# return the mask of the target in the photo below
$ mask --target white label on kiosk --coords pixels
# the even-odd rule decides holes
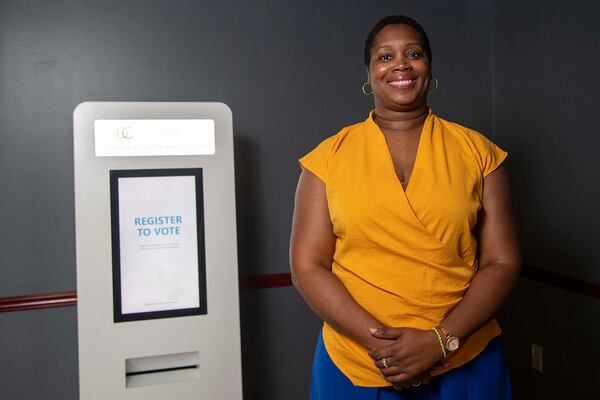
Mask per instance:
[[[152,120],[131,119],[131,120],[94,120],[95,146],[95,156],[100,157],[139,156],[169,156],[192,155],[215,155],[215,124],[213,119],[164,120],[160,119]]]
[[[129,170],[111,170],[111,200],[113,232],[113,275],[115,322],[201,314],[206,313],[205,272],[202,197],[202,168],[189,169]]]

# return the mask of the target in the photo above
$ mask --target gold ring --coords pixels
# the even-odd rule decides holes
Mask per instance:
[[[384,357],[382,361],[384,368],[388,368],[387,361],[386,363],[386,358]]]
[[[422,380],[418,380],[420,381],[416,384],[412,383],[414,384],[410,384],[414,387],[418,387],[422,385]]]

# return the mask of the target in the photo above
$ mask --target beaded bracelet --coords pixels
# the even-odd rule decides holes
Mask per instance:
[[[440,344],[443,356],[445,358],[447,357],[447,353],[445,347],[443,343],[442,338],[437,328],[435,327],[431,329],[435,332],[435,333],[437,337]]]

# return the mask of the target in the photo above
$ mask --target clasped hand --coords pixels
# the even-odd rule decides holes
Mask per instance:
[[[396,390],[403,389],[430,383],[430,372],[443,357],[438,339],[433,331],[410,328],[393,328],[383,327],[378,329],[371,329],[371,333],[375,338],[392,340],[391,344],[369,351],[369,355],[374,361],[376,366],[380,371],[385,380],[391,383]]]

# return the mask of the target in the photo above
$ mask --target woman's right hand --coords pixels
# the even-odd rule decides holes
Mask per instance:
[[[375,338],[393,340],[393,343],[369,352],[369,356],[373,359],[376,366],[387,381],[393,384],[396,389],[408,388],[412,386],[418,386],[423,383],[429,383],[431,370],[443,357],[438,340],[433,331],[410,328],[381,328],[369,330]]]

